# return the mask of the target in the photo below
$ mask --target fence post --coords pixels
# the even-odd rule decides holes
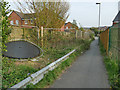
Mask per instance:
[[[82,39],[82,31],[80,31],[80,36]]]
[[[119,48],[118,53],[118,60],[120,60],[120,21],[118,24],[118,50]]]
[[[39,35],[40,32],[39,27],[38,29],[38,40],[40,36],[40,33]]]
[[[111,39],[111,28],[113,27],[110,27],[109,30],[109,40],[108,49],[108,53],[109,55],[111,45],[111,41],[110,43]]]
[[[24,27],[23,30],[22,39],[26,39],[25,38],[24,35],[25,37],[24,32]]]
[[[108,34],[107,39],[107,55],[109,55],[109,36],[110,32],[109,34],[109,29],[108,27],[107,36]]]
[[[85,34],[84,36],[85,32],[83,30],[82,32],[82,36],[83,40],[84,38]]]
[[[43,48],[43,26],[41,26],[41,44]]]
[[[118,50],[119,48],[118,53],[118,64],[119,70],[118,75],[119,73],[120,74],[120,22],[119,20],[118,27]],[[117,77],[120,78],[120,77],[120,75]],[[118,82],[120,82],[120,79],[119,80]],[[119,16],[119,18],[120,18],[120,17]]]
[[[76,40],[77,38],[78,31],[76,29]]]

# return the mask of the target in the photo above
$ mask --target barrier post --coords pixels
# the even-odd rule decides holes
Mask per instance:
[[[41,26],[41,44],[43,48],[43,26]]]

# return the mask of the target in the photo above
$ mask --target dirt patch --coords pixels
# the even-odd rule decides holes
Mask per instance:
[[[46,66],[49,62],[48,60],[44,58],[43,60],[43,58],[39,58],[39,61],[15,61],[15,65],[17,66],[22,65],[30,66],[36,68],[37,69],[41,69]]]
[[[38,69],[39,67],[40,69],[41,64],[37,62],[33,61],[16,61],[15,64],[16,66],[23,65],[30,66]]]

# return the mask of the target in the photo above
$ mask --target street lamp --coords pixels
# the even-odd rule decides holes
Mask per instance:
[[[101,3],[97,3],[95,4],[99,5],[99,16],[98,27],[99,28],[98,31],[99,29],[98,33],[99,35],[100,29],[100,13],[101,9],[100,11],[101,7]]]

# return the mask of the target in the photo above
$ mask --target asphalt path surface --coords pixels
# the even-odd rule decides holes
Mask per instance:
[[[59,79],[57,79],[51,87],[52,88],[110,88],[109,81],[108,83],[108,78],[107,74],[103,60],[103,58],[100,53],[98,44],[98,40],[96,37],[96,41],[95,39],[91,44],[90,49],[87,51],[82,55],[77,58],[77,59],[70,68],[65,71]]]

